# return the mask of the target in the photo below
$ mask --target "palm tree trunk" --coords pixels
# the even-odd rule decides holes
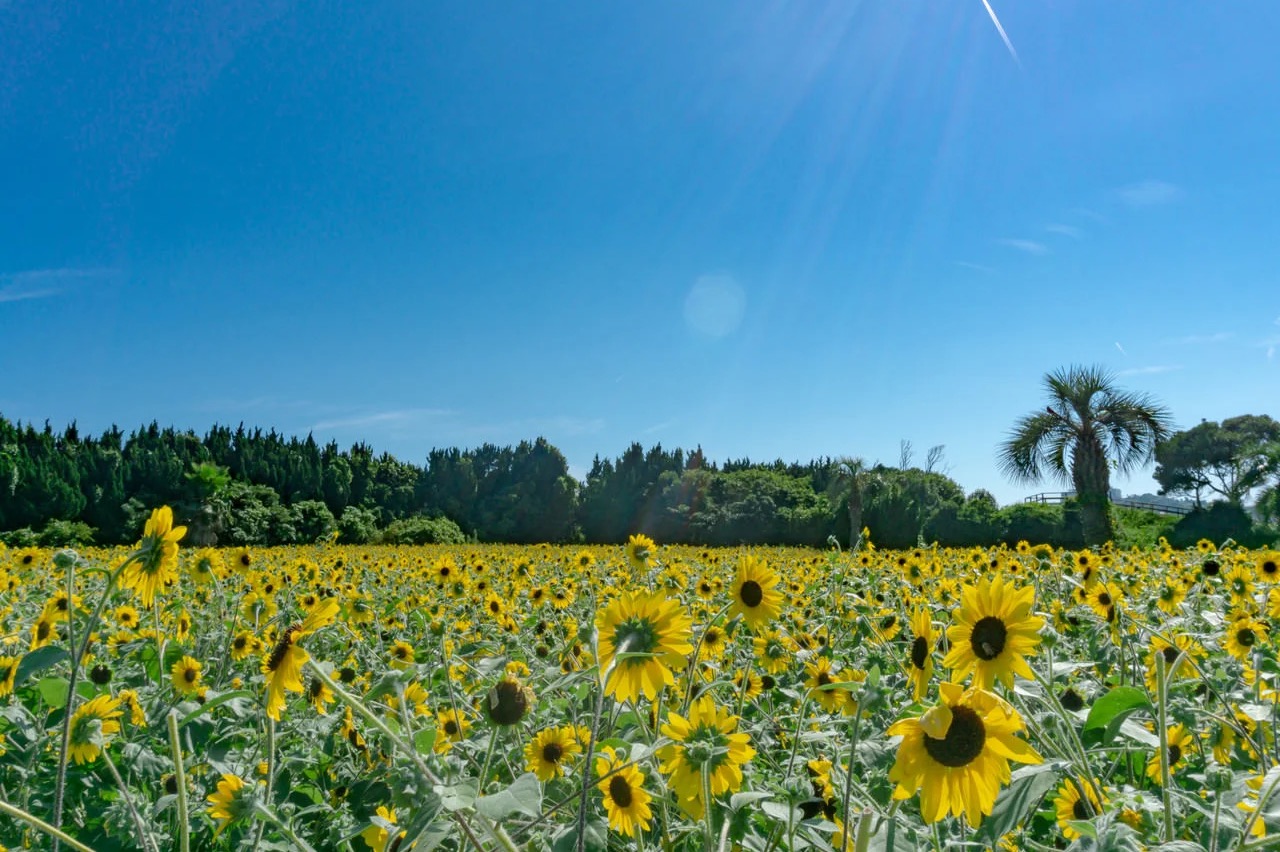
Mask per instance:
[[[861,490],[855,482],[851,487],[847,505],[850,527],[850,550],[855,550],[858,544],[862,528],[862,517],[863,511]]]
[[[1113,529],[1110,512],[1109,485],[1109,470],[1105,452],[1095,439],[1082,441],[1075,450],[1072,477],[1080,507],[1083,538],[1085,546],[1100,546],[1113,538]]]

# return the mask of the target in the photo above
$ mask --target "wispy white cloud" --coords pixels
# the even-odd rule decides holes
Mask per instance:
[[[1076,227],[1064,224],[1055,223],[1045,226],[1045,231],[1051,233],[1062,235],[1076,239],[1080,239],[1083,235],[1083,231]]]
[[[1218,332],[1210,334],[1194,334],[1168,340],[1166,343],[1176,345],[1200,345],[1224,342],[1233,338],[1234,332]]]
[[[1048,254],[1049,248],[1042,243],[1031,240],[1023,239],[1003,238],[996,241],[998,243],[1024,252],[1029,254],[1040,255]]]
[[[648,435],[663,431],[667,429],[675,423],[675,419],[668,419],[655,424],[641,430],[641,434]]]
[[[70,289],[78,282],[87,279],[100,278],[112,274],[111,270],[83,268],[49,268],[10,273],[0,273],[0,303],[15,302],[47,298],[59,295]]]
[[[1126,186],[1118,190],[1119,197],[1122,202],[1132,207],[1145,207],[1170,203],[1180,198],[1183,194],[1180,188],[1168,182],[1157,180],[1148,180]]]
[[[954,261],[954,265],[964,268],[985,273],[989,273],[994,271],[993,267],[966,261]]]
[[[1077,207],[1067,211],[1072,215],[1086,218],[1100,225],[1104,225],[1109,224],[1109,220],[1101,214],[1089,208]]]
[[[346,429],[384,424],[401,424],[413,421],[451,416],[457,412],[447,409],[411,408],[375,412],[331,419],[317,422],[310,428],[314,431],[325,431]]]
[[[1127,357],[1127,353],[1119,341],[1115,342],[1115,346],[1119,352]]]
[[[1181,366],[1167,365],[1159,365],[1155,366],[1148,366],[1124,369],[1118,372],[1119,376],[1142,375],[1149,375],[1165,373],[1176,371],[1182,369]]]

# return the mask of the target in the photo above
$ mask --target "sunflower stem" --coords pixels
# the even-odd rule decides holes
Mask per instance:
[[[601,672],[600,681],[596,686],[596,700],[585,750],[577,822],[577,834],[575,844],[576,852],[584,852],[586,837],[586,819],[591,777],[591,769],[597,731],[600,719],[603,714],[604,696],[604,687],[609,671]],[[598,660],[598,647],[595,655]]]
[[[488,783],[488,773],[496,746],[499,730],[498,726],[494,725],[492,729],[485,757],[479,777],[479,789],[481,794],[483,794]],[[400,703],[403,704],[403,698]]]
[[[188,803],[184,768],[178,726],[177,714],[171,710],[167,717],[167,723],[175,768],[174,774],[177,790],[177,813],[178,819],[180,848],[181,852],[189,852],[190,847]]]
[[[56,843],[64,843],[78,852],[94,852],[91,848],[79,842],[69,835],[54,826],[23,810],[0,799],[0,812],[28,825],[37,830],[52,837]]]
[[[105,748],[103,749],[102,756],[125,802],[139,836],[140,848],[159,851],[153,841],[146,833],[143,821],[135,806],[132,798],[123,780]]]
[[[704,849],[708,852],[714,852],[715,846],[715,839],[711,793],[710,774],[709,763],[704,761],[700,767],[701,790],[704,807],[703,821]]]
[[[295,831],[267,806],[259,802],[255,807],[255,813],[262,817],[263,821],[274,826],[296,847],[307,852],[317,852],[312,846],[297,835]]]
[[[62,725],[58,765],[55,781],[53,828],[60,828],[63,808],[72,719],[76,694],[76,683],[80,666],[87,651],[89,641],[113,588],[122,572],[141,555],[136,551],[110,575],[104,588],[87,623],[79,645],[72,647],[73,654],[68,682],[67,700]],[[74,596],[68,595],[68,644],[72,646],[70,628],[74,613]],[[73,564],[67,568],[69,593],[74,587]],[[58,852],[59,838],[53,834],[53,852]]]
[[[309,659],[306,664],[330,689],[336,697],[384,735],[392,745],[407,755],[423,778],[433,785],[441,783],[439,778],[429,770],[412,744],[407,744],[398,736],[374,713],[365,704],[336,683],[320,666],[314,659]],[[450,815],[477,851],[484,848],[462,813],[456,811]],[[485,825],[493,837],[506,852],[516,852],[516,847],[501,825]],[[489,822],[477,815],[477,819],[483,824]]]
[[[849,824],[850,804],[853,782],[854,765],[856,757],[856,752],[859,739],[859,730],[862,712],[862,703],[860,700],[855,714],[851,728],[848,763],[845,768],[845,780],[842,798],[842,807],[841,811],[843,824],[847,833]]]
[[[1173,841],[1173,824],[1170,787],[1171,781],[1169,759],[1167,707],[1167,693],[1168,687],[1165,675],[1165,661],[1162,653],[1155,656],[1157,673],[1159,742],[1160,746],[1160,767],[1164,842],[1169,843]]]

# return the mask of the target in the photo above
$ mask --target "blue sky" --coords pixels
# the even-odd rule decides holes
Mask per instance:
[[[632,442],[703,448],[713,458],[802,459],[847,453],[895,464],[904,437],[919,450],[945,443],[948,469],[967,489],[987,487],[1004,503],[1033,491],[1001,480],[994,449],[1018,415],[1041,407],[1040,376],[1065,363],[1101,363],[1168,404],[1181,427],[1248,412],[1280,415],[1280,215],[1279,5],[1272,2],[1203,3],[993,2],[1016,58],[979,0],[940,3],[804,2],[221,4],[0,2],[0,414],[97,430],[155,420],[202,431],[216,420],[371,444],[420,463],[429,448],[547,436],[579,472]],[[1147,491],[1149,478],[1119,485]]]

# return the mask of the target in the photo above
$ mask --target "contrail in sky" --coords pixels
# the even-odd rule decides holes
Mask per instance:
[[[1005,31],[994,10],[987,0],[982,0],[984,6],[987,12],[1009,52],[1017,64],[1021,67],[1020,60],[1016,51]]]

